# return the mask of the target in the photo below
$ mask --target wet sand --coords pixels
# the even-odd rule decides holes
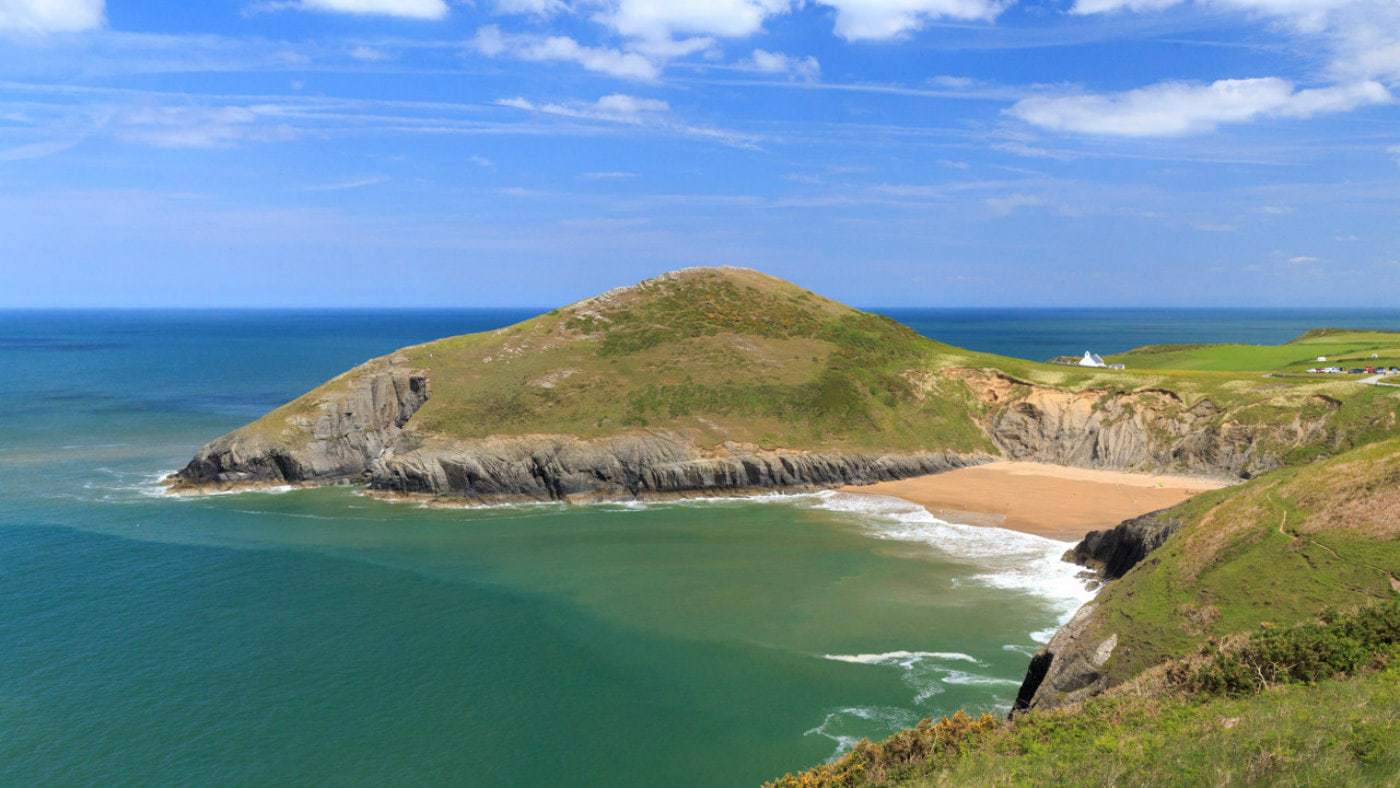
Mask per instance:
[[[998,462],[931,475],[870,485],[845,487],[844,492],[897,497],[923,506],[940,519],[969,524],[1001,527],[1066,541],[1076,541],[1088,532],[1113,527],[1123,520],[1180,503],[1204,491],[1226,487],[1229,483],[1211,478],[1085,469],[1029,462]]]

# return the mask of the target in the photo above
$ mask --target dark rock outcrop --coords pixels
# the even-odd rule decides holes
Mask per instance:
[[[1167,516],[1166,509],[1130,519],[1109,530],[1090,532],[1073,548],[1065,554],[1065,560],[1096,570],[1104,580],[1113,580],[1121,577],[1180,528],[1181,523]]]
[[[587,441],[566,436],[540,436],[492,439],[439,446],[430,445],[389,456],[374,465],[370,482],[373,489],[485,500],[517,499],[558,500],[580,497],[619,498],[657,494],[835,486],[870,483],[923,475],[984,462],[991,458],[940,452],[894,454],[767,452],[731,445],[718,455],[705,455],[676,433],[658,432]]]
[[[1107,689],[1107,678],[1103,670],[1117,645],[1117,634],[1111,634],[1104,638],[1090,637],[1088,623],[1096,607],[1092,603],[1082,606],[1070,621],[1060,628],[1049,643],[1033,657],[1013,710],[1012,715],[1030,709],[1053,708],[1084,700]]]
[[[286,440],[272,429],[259,429],[258,423],[228,434],[202,447],[191,461],[171,479],[175,489],[266,484],[367,480],[374,461],[401,443],[402,428],[430,396],[428,377],[413,370],[387,364],[381,369],[350,378],[345,391],[322,400],[315,414],[291,416],[287,428],[297,430],[299,440]]]

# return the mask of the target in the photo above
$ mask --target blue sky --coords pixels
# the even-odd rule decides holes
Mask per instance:
[[[1400,294],[1400,3],[1387,0],[211,0],[0,0],[0,306],[551,306],[679,266],[725,264],[752,266],[862,305],[1397,305]]]

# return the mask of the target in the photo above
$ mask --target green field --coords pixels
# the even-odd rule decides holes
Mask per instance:
[[[1209,345],[1155,345],[1139,348],[1111,357],[1107,361],[1123,363],[1130,369],[1223,371],[1244,372],[1303,372],[1316,366],[1365,367],[1400,367],[1400,333],[1339,329],[1316,329],[1282,345],[1213,344]],[[1326,357],[1326,362],[1317,361],[1318,357]]]

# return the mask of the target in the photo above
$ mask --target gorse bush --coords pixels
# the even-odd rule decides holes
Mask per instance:
[[[974,718],[961,711],[935,722],[927,718],[913,728],[902,731],[879,743],[862,740],[848,753],[828,764],[800,773],[786,775],[768,784],[774,788],[845,788],[849,786],[880,785],[898,780],[915,767],[922,768],[956,756],[980,735],[999,729],[1003,724],[1002,720],[989,714]]]
[[[1259,691],[1273,685],[1291,683],[1312,683],[1341,674],[1350,674],[1367,667],[1378,666],[1394,656],[1400,641],[1400,598],[1348,614],[1325,613],[1320,620],[1282,629],[1262,629],[1239,648],[1223,649],[1213,644],[1203,653],[1209,660],[1197,667],[1179,666],[1170,673],[1173,683],[1189,691],[1216,694],[1240,695]]]

